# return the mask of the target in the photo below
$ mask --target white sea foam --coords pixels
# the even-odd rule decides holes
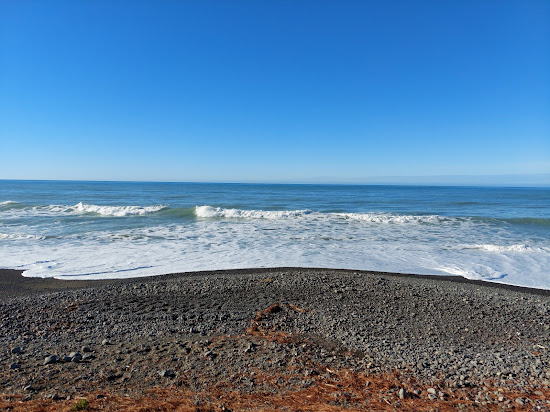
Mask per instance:
[[[477,245],[465,246],[466,249],[477,249],[492,252],[534,252],[543,251],[543,248],[536,247],[532,247],[528,245],[521,244],[511,245],[504,245],[482,244],[475,244]]]
[[[9,200],[8,201],[4,201],[0,202],[0,206],[4,206],[9,205],[16,204],[19,202]]]
[[[90,204],[84,204],[81,202],[71,208],[80,213],[93,213],[105,216],[115,216],[120,217],[138,215],[144,215],[157,212],[167,207],[163,205],[149,206],[102,206]]]
[[[491,223],[476,219],[451,218],[435,215],[420,216],[385,213],[323,213],[304,210],[282,211],[232,209],[198,205],[194,210],[196,217],[172,215],[166,220],[158,219],[136,228],[134,219],[98,219],[100,224],[82,218],[82,225],[74,225],[75,217],[91,213],[103,216],[123,216],[142,215],[162,210],[162,206],[104,206],[81,204],[75,206],[39,206],[13,210],[14,216],[21,212],[38,214],[39,226],[26,225],[18,220],[0,220],[0,266],[25,270],[25,276],[52,277],[67,279],[100,279],[145,276],[184,271],[287,266],[356,269],[444,275],[454,274],[477,279],[550,289],[550,243],[546,240],[526,239],[509,231],[507,225],[496,227]],[[70,222],[60,229],[58,216],[71,216]],[[2,212],[1,219],[10,214],[12,210]]]
[[[445,222],[461,222],[465,219],[450,218],[437,215],[405,215],[374,213],[329,213],[313,212],[309,210],[276,211],[262,210],[252,210],[230,209],[208,206],[196,206],[195,211],[196,216],[202,218],[229,218],[252,219],[264,219],[273,220],[295,218],[310,217],[314,219],[319,219],[324,218],[329,219],[334,218],[360,221],[368,223],[381,224],[420,224],[424,223],[437,224]]]
[[[46,238],[45,236],[29,234],[19,233],[0,233],[0,239],[21,240],[29,240],[27,239],[41,240]]]
[[[125,216],[141,216],[157,212],[166,208],[166,205],[140,206],[125,205],[121,206],[113,206],[86,204],[81,202],[73,206],[65,205],[45,205],[31,206],[3,211],[0,215],[1,218],[9,219],[10,218],[25,218],[55,216],[70,216],[86,214],[96,214],[102,216],[124,217]]]
[[[212,218],[216,217],[250,219],[266,219],[273,220],[304,216],[312,212],[308,210],[280,211],[248,210],[234,209],[227,209],[218,207],[204,206],[197,206],[195,209],[196,216],[202,218]]]
[[[376,213],[334,213],[333,215],[347,219],[363,221],[368,223],[391,224],[408,224],[412,223],[414,224],[425,223],[436,224],[444,222],[455,222],[459,220],[455,218],[449,218],[437,215],[400,215]]]

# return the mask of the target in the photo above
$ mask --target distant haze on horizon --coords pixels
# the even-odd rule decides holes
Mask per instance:
[[[326,1],[262,2],[206,0],[198,2],[110,1],[22,0],[0,2],[0,179],[304,183],[550,186],[550,1]]]

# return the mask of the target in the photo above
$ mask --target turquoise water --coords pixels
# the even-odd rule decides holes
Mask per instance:
[[[0,267],[25,269],[25,275],[71,279],[129,277],[197,270],[284,266],[347,268],[429,274],[458,274],[466,277],[550,289],[550,188],[536,188],[306,185],[92,182],[0,181]]]

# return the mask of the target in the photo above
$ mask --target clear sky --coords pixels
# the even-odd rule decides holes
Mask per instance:
[[[0,8],[0,179],[56,179],[200,181],[367,182],[385,175],[396,181],[420,176],[461,175],[507,175],[550,174],[550,2],[525,0],[365,1],[262,1],[248,0],[144,1],[2,0]]]

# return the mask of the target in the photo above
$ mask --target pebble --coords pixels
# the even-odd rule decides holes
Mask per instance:
[[[57,362],[57,356],[55,355],[51,355],[47,357],[46,357],[44,361],[44,365],[48,365]]]
[[[99,373],[115,367],[122,373],[128,372],[133,385],[145,387],[159,381],[159,372],[180,366],[193,375],[214,371],[225,377],[226,369],[235,369],[235,374],[242,374],[255,367],[256,358],[265,356],[273,367],[289,365],[293,355],[298,365],[303,351],[300,347],[292,354],[285,344],[275,344],[267,353],[259,338],[240,342],[231,352],[211,345],[192,344],[200,339],[197,333],[204,333],[210,338],[217,334],[238,336],[248,327],[259,312],[279,301],[282,311],[270,313],[259,322],[261,328],[271,328],[286,333],[315,335],[339,344],[338,351],[324,346],[313,359],[335,370],[358,361],[358,369],[372,374],[389,371],[396,367],[419,375],[424,379],[416,388],[430,388],[428,395],[439,397],[439,386],[453,397],[453,393],[435,379],[442,372],[446,381],[471,394],[479,392],[479,382],[498,378],[497,385],[510,385],[510,393],[528,394],[516,388],[534,383],[550,383],[549,352],[537,347],[537,360],[531,354],[534,341],[547,346],[550,328],[535,327],[550,316],[550,298],[541,295],[541,303],[518,300],[527,293],[486,286],[426,279],[387,277],[376,286],[377,275],[353,275],[343,272],[305,272],[298,276],[295,270],[286,275],[269,275],[275,280],[268,289],[254,274],[240,274],[147,279],[134,291],[132,282],[13,298],[5,308],[0,305],[0,345],[4,358],[4,376],[14,376],[8,384],[19,390],[38,375],[32,361],[20,362],[26,366],[14,374],[6,367],[18,359],[8,353],[22,347],[38,364],[50,353],[69,354],[70,361],[76,361],[79,348],[84,364],[64,364],[63,368],[44,368],[40,392],[71,393],[70,384],[87,387],[98,379]],[[393,392],[394,401],[408,394],[416,399],[410,383],[402,382]],[[63,309],[77,300],[83,309],[67,313]],[[51,328],[58,324],[75,324],[75,332]],[[185,340],[185,347],[167,345],[170,339]],[[492,394],[489,401],[484,393],[478,402],[495,402],[499,394]],[[346,298],[336,303],[332,289]],[[219,362],[207,360],[213,349]],[[351,351],[349,359],[340,352],[340,348]],[[289,304],[308,310],[301,313],[291,308]],[[94,314],[96,321],[88,320],[86,313]],[[509,404],[519,406],[511,396]],[[111,338],[117,346],[108,347]],[[117,342],[127,342],[126,346],[118,346]],[[56,363],[56,357],[44,364]],[[276,294],[269,288],[276,285]],[[426,396],[425,390],[419,396]]]
[[[10,365],[10,369],[17,369],[21,368],[21,365],[17,363],[13,363]]]
[[[22,351],[21,347],[14,347],[13,349],[12,347],[11,353],[15,354],[19,354],[23,352]]]
[[[173,371],[169,370],[162,370],[158,372],[161,377],[168,378],[172,378],[176,376],[176,375]]]
[[[83,356],[78,352],[71,352],[69,356],[70,356],[72,362],[80,362],[83,358]]]

